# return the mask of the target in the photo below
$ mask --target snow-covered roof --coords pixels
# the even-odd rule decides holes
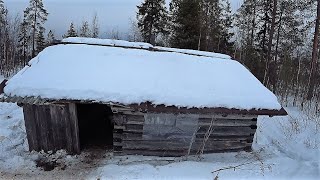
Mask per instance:
[[[247,110],[256,109],[281,110],[281,106],[278,102],[276,96],[265,87],[243,66],[238,62],[230,59],[196,56],[173,52],[153,51],[139,49],[77,44],[61,44],[46,48],[38,56],[31,60],[27,66],[9,80],[4,90],[7,96],[30,97],[38,97],[50,99],[88,100],[126,104],[149,102],[155,105],[163,105],[189,108],[193,107],[200,108],[204,107],[217,108],[221,107]]]
[[[201,56],[226,59],[231,59],[231,57],[227,55],[218,53],[202,51],[193,50],[185,49],[170,48],[157,46],[154,46],[148,43],[140,42],[130,42],[122,40],[106,39],[87,38],[77,37],[68,37],[70,38],[63,39],[62,42],[63,43],[81,44],[96,45],[111,46],[120,47],[137,48],[151,50],[156,51],[160,51],[175,52],[185,54]]]
[[[151,44],[142,42],[131,42],[122,40],[106,39],[89,38],[79,37],[70,37],[62,40],[62,43],[66,43],[83,44],[99,45],[112,46],[118,46],[135,48],[148,49],[154,47]]]

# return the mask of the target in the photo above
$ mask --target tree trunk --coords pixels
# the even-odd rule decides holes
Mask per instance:
[[[268,49],[266,65],[264,77],[264,81],[263,81],[265,85],[266,85],[268,73],[269,71],[269,67],[272,56],[271,57],[272,51],[272,44],[273,38],[275,27],[275,21],[277,9],[277,0],[273,0],[273,6],[272,19],[270,32],[269,36]]]
[[[275,66],[273,74],[274,74],[274,78],[272,84],[274,93],[277,93],[277,85],[278,75],[277,71],[278,65],[277,58],[278,60],[278,52],[280,37],[280,33],[282,22],[282,18],[284,9],[282,8],[281,7],[281,11],[278,23],[279,24],[277,33],[277,37],[276,44],[275,53],[274,62]]]
[[[250,40],[250,44],[253,48],[254,36],[255,25],[256,17],[256,4],[255,0],[254,0],[252,6],[253,4],[253,12],[252,23],[251,36]]]
[[[198,42],[198,49],[200,52],[201,44],[202,32],[201,33],[202,29],[200,26],[200,32]]]
[[[314,37],[313,44],[312,58],[311,65],[311,70],[309,79],[309,83],[307,96],[307,100],[311,100],[312,99],[315,86],[316,80],[316,75],[317,69],[316,69],[318,58],[318,48],[319,34],[320,8],[320,0],[317,0],[317,15],[316,20]]]
[[[37,17],[37,2],[35,2],[36,3],[35,6],[35,8],[34,20],[33,24],[34,22],[33,27],[32,42],[32,58],[35,57],[35,41],[36,31]]]

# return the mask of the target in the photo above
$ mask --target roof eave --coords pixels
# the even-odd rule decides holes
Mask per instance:
[[[11,96],[7,96],[0,99],[0,101],[6,102],[10,102],[22,104],[32,104],[43,105],[63,103],[87,103],[85,104],[96,103],[105,104],[115,106],[126,107],[132,109],[132,111],[146,112],[155,113],[167,113],[180,114],[178,113],[185,114],[218,114],[227,115],[231,114],[244,115],[256,115],[279,116],[283,116],[288,115],[284,108],[278,110],[262,109],[258,109],[244,110],[232,108],[233,109],[227,108],[221,108],[223,107],[217,108],[192,108],[182,107],[159,105],[155,105],[150,102],[146,102],[138,104],[131,104],[127,105],[119,103],[111,102],[102,102],[90,100],[80,101],[82,100],[57,100],[47,99],[39,97],[23,97]]]

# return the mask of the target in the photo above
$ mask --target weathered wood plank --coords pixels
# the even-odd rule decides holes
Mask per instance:
[[[127,121],[136,122],[144,122],[145,120],[144,115],[146,114],[142,113],[144,114],[135,115],[129,114],[125,114]]]
[[[126,126],[114,125],[114,129],[121,130],[127,129],[126,128]]]
[[[123,139],[124,135],[120,133],[113,133],[113,138],[115,139],[116,138]]]
[[[138,155],[151,156],[168,157],[176,157],[183,156],[187,154],[187,151],[183,150],[178,151],[174,151],[160,150],[156,151],[148,150],[148,151],[141,149],[124,149],[121,154],[121,155],[125,154],[126,155]]]
[[[138,111],[121,111],[122,114],[125,115],[140,116],[142,116],[143,117],[146,113]]]
[[[63,148],[62,139],[62,133],[61,135],[60,130],[62,126],[60,122],[60,114],[57,106],[53,105],[50,106],[50,110],[51,122],[53,131],[52,136],[53,134],[53,139],[55,146],[53,150],[56,151]]]
[[[147,141],[131,141],[123,140],[122,143],[119,143],[120,146],[121,144],[123,149],[135,149],[156,150],[187,150],[189,147],[189,143],[176,141],[151,141],[153,140]],[[220,150],[234,148],[240,148],[245,147],[252,144],[244,142],[224,141],[207,141],[205,146],[205,150]],[[193,143],[192,148],[192,150],[198,150],[200,146],[201,148],[202,142],[202,140],[197,140]]]
[[[226,141],[243,142],[251,142],[253,138],[253,136],[213,136],[209,137],[208,141]],[[121,139],[125,141],[137,141],[135,142],[144,141],[150,141],[152,140],[147,140],[140,136],[131,136],[131,134],[126,134],[128,135],[122,134],[123,135],[116,134],[114,137],[114,139],[120,139],[120,135],[121,137]],[[196,139],[202,140],[205,137],[203,136],[196,136]],[[154,141],[158,141],[160,140],[154,139]]]
[[[214,136],[227,136],[234,135],[243,136],[250,135],[255,133],[255,129],[251,129],[250,127],[213,127],[214,130],[213,131],[211,134]],[[126,129],[122,131],[124,132],[122,133],[137,134],[141,134],[141,136],[144,132],[143,130],[131,129]],[[209,126],[203,126],[205,127],[200,127],[200,128],[197,133],[197,135],[202,135],[206,134],[208,127]],[[115,131],[117,131],[116,129]]]
[[[40,151],[40,148],[39,143],[37,139],[38,134],[37,133],[36,121],[34,111],[33,105],[24,105],[23,108],[25,123],[27,136],[29,147],[29,151],[35,150],[36,151]]]
[[[231,114],[224,115],[220,114],[210,114],[212,115],[204,114],[200,114],[199,117],[199,119],[217,119],[234,120],[244,120],[253,119],[259,117],[256,115],[251,115]]]
[[[54,129],[53,128],[52,121],[50,113],[50,107],[46,105],[44,106],[43,107],[44,113],[46,118],[47,119],[42,122],[42,123],[46,123],[46,127],[47,131],[46,130],[47,136],[47,150],[49,151],[54,150],[55,146],[55,142],[54,140],[53,133]]]
[[[69,144],[71,136],[69,123],[68,120],[68,114],[66,106],[64,105],[55,104],[50,106],[50,112],[52,121],[54,124],[56,133],[54,134],[58,137],[55,138],[55,144],[57,148],[56,147],[57,150],[61,149],[65,149],[69,152],[72,152],[72,144]],[[71,142],[72,143],[72,139]]]
[[[236,127],[249,126],[257,124],[254,122],[250,119],[245,120],[231,119],[215,119],[214,118],[212,126],[227,126]],[[198,122],[199,126],[209,126],[211,123],[212,119],[202,119],[200,118]]]
[[[142,134],[135,134],[123,132],[122,135],[122,139],[133,138],[142,139],[143,138]]]
[[[254,136],[252,135],[222,135],[220,136],[210,135],[209,138],[210,141],[218,141],[231,140],[235,140],[240,141],[253,139]],[[202,139],[206,136],[203,134],[197,134],[196,137],[196,139]]]
[[[65,148],[69,153],[73,153],[73,143],[72,130],[71,126],[72,126],[70,122],[70,116],[69,109],[68,105],[64,104],[62,104],[60,110],[61,108],[62,114],[61,119],[63,124],[65,128],[64,135],[66,136],[64,137],[66,140]]]
[[[151,156],[170,157],[178,157],[187,155],[188,152],[185,150],[174,151],[170,150],[158,150],[152,151],[154,150],[135,149],[123,149],[125,150],[121,151],[121,155],[138,155]],[[251,149],[251,147],[249,146],[247,147],[234,148],[219,150],[204,150],[204,153],[218,153],[233,152],[246,151],[250,151]],[[194,155],[198,152],[196,150],[192,150],[190,153],[190,155]]]
[[[70,124],[71,129],[72,143],[73,146],[72,151],[73,153],[80,154],[80,144],[79,133],[79,129],[77,113],[77,109],[76,104],[72,103],[73,104],[69,104]]]
[[[42,150],[47,151],[49,150],[48,143],[48,127],[47,122],[48,118],[50,121],[50,114],[48,115],[46,115],[45,111],[45,107],[43,106],[35,106],[35,114],[37,126],[40,137],[39,141],[41,151]]]
[[[144,121],[134,121],[128,120],[126,124],[131,125],[144,125]]]
[[[143,126],[145,125],[141,124],[126,124],[125,127],[125,129],[130,130],[143,130]]]
[[[127,122],[126,116],[121,114],[114,114],[113,116],[113,120],[115,125],[121,126]]]
[[[247,132],[241,131],[240,132],[236,131],[222,132],[224,131],[218,132],[213,131],[211,134],[211,136],[233,136],[231,135],[238,136],[246,136],[251,135],[255,133],[255,130],[249,129],[251,130]],[[139,130],[124,130],[123,132],[128,134],[143,135],[143,131]],[[195,135],[199,135],[201,136],[206,134],[206,131],[203,130],[202,132],[199,132]]]
[[[255,133],[255,129],[251,129],[251,127],[229,127],[213,126],[213,134],[216,133],[220,133],[227,135],[235,135],[239,134],[243,135],[248,134]],[[198,131],[197,134],[199,134],[206,133],[209,127],[210,126],[201,126]]]

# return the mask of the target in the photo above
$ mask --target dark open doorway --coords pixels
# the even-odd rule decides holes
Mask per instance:
[[[104,148],[108,149],[113,147],[113,128],[112,117],[113,113],[110,107],[106,105],[96,104],[78,104],[77,107],[79,126],[79,131],[80,145],[81,149],[94,148]]]

